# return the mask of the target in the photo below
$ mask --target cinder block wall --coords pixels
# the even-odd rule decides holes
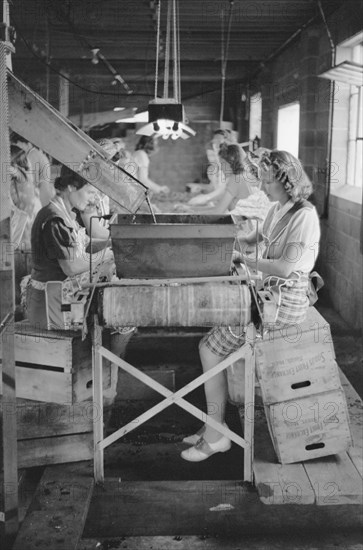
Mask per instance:
[[[300,101],[300,149],[299,154],[308,174],[314,182],[314,200],[320,215],[322,231],[321,250],[316,267],[324,278],[326,287],[335,308],[347,322],[356,327],[362,327],[362,255],[360,249],[360,232],[362,213],[362,204],[329,193],[326,174],[329,119],[329,81],[316,76],[331,67],[331,50],[324,24],[317,23],[302,31],[298,40],[288,46],[272,63],[268,64],[255,85],[262,93],[262,145],[268,147],[276,147],[277,114],[279,106],[296,101]],[[332,166],[332,187],[336,188],[346,184],[346,157],[347,119],[345,107],[347,99],[347,88],[343,85],[338,85],[334,95],[334,132]],[[327,20],[335,45],[361,31],[362,6],[353,1],[348,1]]]
[[[168,185],[172,191],[184,191],[186,183],[208,183],[206,172],[208,162],[206,154],[206,146],[213,136],[213,132],[220,126],[218,121],[193,121],[188,124],[196,131],[196,136],[190,138],[186,140],[179,139],[174,141],[170,139],[166,140],[158,139],[158,151],[150,156],[150,177],[156,182],[163,185]],[[131,153],[140,137],[134,133],[126,138],[126,146]]]
[[[154,156],[150,157],[150,172],[153,179],[159,183],[165,184],[175,191],[184,191],[186,183],[201,182],[207,182],[206,172],[207,166],[206,145],[212,138],[214,130],[218,128],[218,122],[197,122],[195,121],[188,124],[197,132],[195,136],[185,140],[179,139],[174,141],[169,139],[168,140],[158,139],[159,150]]]

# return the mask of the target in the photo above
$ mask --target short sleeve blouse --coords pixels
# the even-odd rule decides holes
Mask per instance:
[[[32,278],[39,281],[43,282],[59,280],[64,280],[66,276],[59,264],[59,260],[71,260],[74,254],[76,242],[76,238],[73,228],[69,227],[64,219],[53,209],[50,204],[40,210],[34,222],[32,229],[32,255],[33,263]]]

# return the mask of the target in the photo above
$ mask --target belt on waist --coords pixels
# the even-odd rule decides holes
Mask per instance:
[[[47,283],[46,283],[39,281],[35,280],[31,278],[29,281],[29,284],[34,288],[38,290],[44,290],[45,292],[46,286]]]

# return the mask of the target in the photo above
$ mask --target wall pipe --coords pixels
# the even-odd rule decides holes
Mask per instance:
[[[326,166],[326,173],[324,193],[324,201],[323,212],[320,218],[326,219],[328,218],[329,208],[329,202],[331,183],[332,153],[333,127],[334,106],[335,80],[330,80],[329,99],[328,131]],[[317,0],[317,2],[321,15],[327,34],[330,45],[331,53],[331,66],[334,67],[336,63],[336,48],[328,25],[326,19],[324,11],[320,0]]]

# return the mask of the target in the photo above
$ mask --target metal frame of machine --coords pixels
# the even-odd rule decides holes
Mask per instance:
[[[233,353],[208,372],[201,375],[174,393],[139,370],[102,346],[102,328],[98,323],[96,315],[94,321],[93,385],[93,398],[94,410],[98,412],[94,416],[94,476],[97,483],[104,482],[104,449],[169,406],[175,404],[228,437],[238,445],[244,449],[244,481],[252,482],[253,478],[252,464],[253,458],[254,411],[255,381],[255,353],[254,349],[255,337],[255,326],[251,323],[247,326],[246,343],[237,351]],[[165,397],[165,399],[107,437],[103,438],[103,395],[102,362],[103,358],[110,360],[123,370]],[[184,399],[186,395],[240,359],[245,359],[244,439],[239,436]]]

